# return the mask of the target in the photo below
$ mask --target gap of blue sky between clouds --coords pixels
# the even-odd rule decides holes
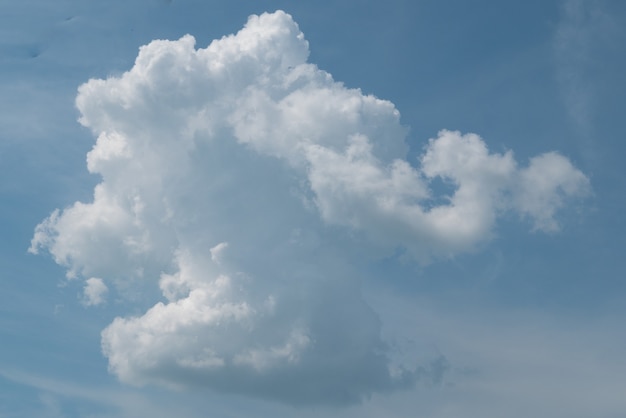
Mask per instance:
[[[410,387],[421,378],[437,379],[434,367],[394,362],[381,336],[378,316],[361,295],[354,254],[382,257],[400,249],[416,263],[438,262],[476,249],[492,237],[500,217],[513,214],[535,231],[556,232],[559,228],[557,212],[572,200],[590,194],[590,180],[559,153],[550,151],[519,164],[511,151],[494,154],[477,134],[443,130],[427,142],[416,164],[407,161],[406,128],[400,124],[400,114],[391,102],[350,89],[308,61],[308,43],[290,15],[280,11],[251,17],[243,29],[199,49],[189,34],[176,41],[156,40],[141,48],[133,67],[121,76],[90,80],[79,88],[76,104],[80,112],[80,123],[91,130],[97,142],[87,156],[88,171],[101,176],[91,202],[77,202],[53,213],[36,227],[30,252],[48,252],[67,272],[67,278],[85,281],[82,303],[86,306],[102,305],[113,290],[122,298],[132,286],[154,286],[163,295],[141,316],[121,315],[102,331],[102,348],[111,372],[124,382],[135,385],[154,384],[174,388],[203,387],[295,404],[351,404],[375,393]],[[436,195],[431,184],[439,180],[452,187],[450,195]]]

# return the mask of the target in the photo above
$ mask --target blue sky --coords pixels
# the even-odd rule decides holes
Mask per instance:
[[[625,5],[618,1],[438,2],[433,1],[245,2],[161,0],[93,2],[32,0],[0,5],[0,150],[2,230],[0,297],[0,417],[167,417],[171,416],[436,417],[616,417],[625,414],[624,259],[624,180],[621,117],[626,105]]]

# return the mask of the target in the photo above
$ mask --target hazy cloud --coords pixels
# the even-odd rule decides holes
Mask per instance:
[[[561,18],[556,29],[553,41],[555,54],[556,70],[566,107],[572,119],[585,135],[589,135],[594,115],[593,110],[598,99],[597,82],[597,73],[603,71],[606,64],[605,54],[612,54],[611,46],[620,30],[619,24],[615,21],[606,3],[601,1],[566,0],[562,2],[561,13]]]

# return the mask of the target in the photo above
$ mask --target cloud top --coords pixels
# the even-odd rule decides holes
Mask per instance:
[[[158,287],[163,297],[142,315],[117,317],[102,333],[102,346],[111,371],[127,383],[178,387],[201,386],[299,404],[347,404],[372,394],[409,386],[425,374],[423,366],[394,364],[381,337],[378,316],[361,296],[351,253],[344,244],[357,248],[403,248],[417,261],[424,262],[468,251],[490,238],[498,217],[510,210],[530,219],[535,230],[558,230],[555,214],[571,198],[588,194],[590,181],[563,156],[553,152],[533,158],[528,166],[520,167],[511,152],[493,154],[478,135],[443,130],[426,144],[417,164],[406,161],[406,131],[393,104],[337,83],[331,75],[308,62],[308,43],[289,14],[279,12],[250,17],[243,29],[199,49],[189,34],[176,41],[156,40],[142,47],[132,69],[118,77],[89,81],[80,87],[76,102],[84,125],[98,138],[86,158],[89,170],[103,179],[95,189],[93,201],[58,210],[36,228],[30,251],[47,250],[71,277],[101,277],[124,290],[131,284]],[[435,179],[451,185],[453,193],[441,197],[432,190]],[[99,283],[89,280],[86,287],[96,296]]]

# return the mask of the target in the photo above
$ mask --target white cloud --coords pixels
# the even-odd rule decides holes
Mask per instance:
[[[515,203],[519,212],[532,218],[534,222],[534,229],[549,231],[554,231],[558,229],[558,225],[554,218],[555,212],[563,206],[565,198],[575,196],[583,196],[590,192],[589,182],[582,172],[576,170],[566,158],[556,153],[552,152],[532,158],[528,167],[520,171]]]
[[[226,249],[228,247],[228,243],[224,242],[223,242],[210,249],[211,259],[214,263],[220,264],[220,260],[222,259],[223,253]]]
[[[83,304],[86,306],[94,306],[99,305],[105,302],[105,297],[108,292],[108,288],[102,279],[98,278],[90,278],[86,280],[85,285],[83,291]]]
[[[205,49],[196,49],[191,35],[176,41],[154,41],[141,48],[133,68],[119,77],[90,81],[80,87],[76,103],[82,115],[80,122],[91,129],[98,140],[87,158],[88,170],[102,177],[91,203],[78,202],[62,211],[57,211],[37,226],[30,251],[46,250],[68,270],[68,276],[103,277],[122,288],[133,282],[160,288],[164,298],[142,315],[116,318],[102,333],[102,346],[112,372],[127,383],[175,386],[205,386],[218,391],[239,393],[297,403],[353,403],[371,394],[409,386],[425,369],[390,365],[376,312],[361,298],[359,283],[344,243],[356,248],[405,248],[417,260],[424,261],[468,251],[489,238],[499,215],[511,209],[531,219],[536,229],[553,230],[557,224],[554,216],[567,198],[586,194],[589,180],[558,153],[545,154],[532,160],[528,167],[519,168],[511,153],[490,153],[481,137],[443,130],[428,143],[417,167],[406,160],[405,129],[393,104],[345,87],[307,61],[309,45],[289,15],[279,12],[251,17],[242,31],[213,42]],[[431,189],[431,182],[439,177],[456,189],[443,205]],[[358,233],[347,239],[344,231]]]
[[[309,162],[309,180],[320,215],[327,221],[364,230],[378,242],[405,246],[418,260],[427,260],[432,256],[446,256],[472,249],[475,245],[489,238],[497,217],[509,209],[532,219],[535,229],[551,231],[559,228],[554,216],[563,203],[563,198],[585,196],[589,191],[589,180],[565,158],[555,153],[549,153],[533,158],[528,167],[519,169],[512,153],[498,154],[490,153],[482,139],[474,134],[463,134],[444,130],[440,132],[438,137],[430,140],[421,159],[421,167],[416,169],[403,160],[396,159],[386,166],[374,156],[369,139],[363,136],[353,136],[343,154],[318,145],[312,146],[306,151]],[[454,186],[454,194],[445,197],[445,204],[433,204],[434,197],[427,183],[437,177]]]

